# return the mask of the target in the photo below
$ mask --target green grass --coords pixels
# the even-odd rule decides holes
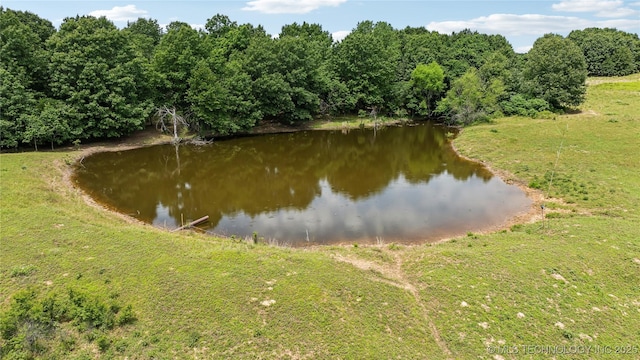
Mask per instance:
[[[195,353],[202,357],[237,358],[336,357],[349,358],[421,354],[425,357],[437,355],[437,349],[420,314],[420,306],[403,290],[371,279],[372,275],[358,270],[346,263],[337,263],[327,252],[256,246],[190,234],[172,234],[146,226],[131,224],[107,212],[87,206],[80,194],[65,188],[60,179],[65,158],[73,153],[42,153],[2,154],[0,165],[2,202],[1,225],[0,303],[7,309],[13,293],[31,286],[43,294],[72,288],[91,292],[106,298],[115,296],[124,304],[132,304],[138,321],[108,335],[118,346],[110,346],[105,356],[132,356],[140,358],[159,358],[190,357]],[[97,350],[98,343],[80,338],[82,344],[59,358],[78,356]],[[23,263],[38,271],[23,271]],[[276,300],[269,307],[260,303],[269,300]]]
[[[168,233],[145,225],[133,224],[114,214],[87,205],[81,194],[65,185],[62,176],[79,153],[73,151],[0,154],[0,311],[4,322],[17,293],[31,288],[42,298],[71,289],[91,294],[102,301],[132,306],[136,321],[96,335],[61,322],[53,335],[26,330],[43,338],[43,350],[24,349],[24,354],[37,358],[128,358],[132,359],[215,358],[409,358],[495,358],[488,349],[518,350],[519,354],[500,354],[505,358],[550,358],[548,354],[524,352],[527,346],[593,346],[630,347],[631,351],[640,347],[640,175],[640,161],[637,154],[640,137],[640,74],[620,79],[597,79],[579,113],[548,119],[506,118],[487,124],[466,128],[454,143],[464,156],[479,159],[510,173],[512,179],[541,188],[549,211],[545,222],[522,224],[491,234],[474,233],[436,245],[402,246],[390,244],[292,249],[249,244],[187,233]],[[615,358],[614,354],[591,353],[587,358]],[[555,358],[586,358],[566,353]],[[0,347],[6,347],[8,339],[0,339]],[[638,358],[638,353],[623,358]]]

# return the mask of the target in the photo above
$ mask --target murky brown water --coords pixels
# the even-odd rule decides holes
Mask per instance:
[[[85,159],[74,175],[76,183],[102,204],[154,225],[171,228],[206,215],[211,218],[201,226],[209,232],[222,235],[244,237],[257,233],[261,237],[296,246],[319,243],[392,241],[405,243],[427,241],[495,225],[528,208],[530,202],[521,190],[505,183],[478,164],[459,158],[448,143],[446,129],[428,123],[410,127],[389,127],[381,130],[323,131],[310,131],[232,139],[203,146],[183,145],[178,148],[170,145],[156,146],[125,151],[99,153]]]

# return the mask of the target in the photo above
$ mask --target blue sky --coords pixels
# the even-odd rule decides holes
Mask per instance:
[[[334,35],[336,41],[347,35],[361,20],[387,21],[395,28],[401,29],[407,26],[422,27],[444,33],[449,33],[467,28],[484,33],[504,35],[518,52],[526,52],[537,38],[549,32],[567,35],[571,30],[592,27],[609,27],[640,34],[640,0],[543,0],[533,1],[511,0],[455,0],[451,1],[423,0],[404,1],[358,0],[243,0],[230,1],[198,0],[177,1],[157,0],[91,1],[2,0],[0,4],[7,8],[32,12],[53,22],[57,28],[65,17],[80,15],[105,16],[121,27],[140,17],[156,19],[162,26],[174,21],[186,22],[197,28],[203,26],[209,18],[218,13],[226,15],[238,23],[261,24],[269,34],[279,34],[282,25],[306,22],[319,24]]]

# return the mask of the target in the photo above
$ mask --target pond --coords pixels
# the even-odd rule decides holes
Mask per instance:
[[[162,145],[117,152],[103,152],[85,158],[75,171],[74,181],[97,201],[110,208],[156,226],[174,228],[208,214],[210,220],[200,228],[212,234],[243,238],[256,236],[269,242],[294,246],[354,242],[365,243],[388,242],[417,243],[430,241],[494,226],[529,208],[531,202],[519,188],[505,183],[479,164],[459,157],[450,144],[451,132],[443,127],[426,123],[412,126],[344,131],[308,131],[237,138],[204,145]]]

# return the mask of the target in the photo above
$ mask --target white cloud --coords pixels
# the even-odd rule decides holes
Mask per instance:
[[[515,48],[514,50],[516,53],[520,53],[522,54],[527,53],[530,49],[531,51],[532,45],[527,45],[525,46],[520,46]]]
[[[332,33],[332,38],[334,42],[338,42],[342,41],[345,37],[351,33],[351,31],[343,30],[341,31],[339,31]]]
[[[427,29],[433,31],[437,31],[441,33],[450,33],[456,31],[460,31],[467,28],[481,32],[508,35],[539,35],[551,32],[557,32],[560,30],[572,30],[581,19],[575,17],[555,16],[532,14],[517,15],[513,14],[493,14],[488,16],[484,16],[468,20],[436,22],[432,22],[427,25]]]
[[[611,18],[618,17],[625,17],[633,15],[637,13],[637,11],[624,6],[624,2],[621,0],[565,0],[552,5],[552,10],[563,12],[569,12],[592,13],[599,17],[607,17]]]
[[[204,30],[205,30],[205,25],[203,24],[189,24],[191,28],[195,29],[193,30],[199,30],[197,31]]]
[[[600,21],[596,21],[594,25],[589,26],[587,27],[615,28],[621,30],[632,32],[636,32],[637,33],[640,28],[640,19],[611,19],[613,20]]]
[[[122,7],[118,6],[114,6],[111,10],[96,10],[89,13],[89,15],[97,17],[101,17],[103,16],[112,21],[132,21],[136,20],[141,17],[146,17],[148,13],[146,10],[137,9],[135,5],[127,5]]]
[[[605,11],[601,11],[596,14],[597,16],[601,17],[616,18],[620,18],[627,17],[638,14],[638,11],[628,8],[618,8],[613,10]]]
[[[203,30],[205,30],[205,25],[203,24],[189,24],[189,26],[193,29],[198,31]],[[165,31],[169,28],[167,27],[171,24],[159,24],[160,28],[165,30]],[[177,20],[172,18],[172,22],[175,21],[179,21]]]
[[[591,27],[605,27],[616,28],[620,30],[635,31],[640,27],[640,19],[617,19],[596,21],[575,17],[542,15],[536,14],[526,14],[522,15],[508,14],[492,14],[492,15],[475,18],[470,20],[454,21],[432,22],[427,25],[427,29],[433,31],[437,31],[441,33],[450,33],[456,31],[460,31],[468,28],[476,31],[487,33],[500,34],[506,37],[512,36],[529,35],[543,35],[547,33],[567,33],[573,30],[579,30]]]
[[[336,7],[348,0],[254,0],[248,2],[246,7],[242,8],[242,10],[251,11],[256,11],[268,14],[301,14],[308,13],[321,7],[331,6],[332,7]]]
[[[622,0],[565,0],[558,3],[552,5],[552,9],[557,11],[570,12],[590,12],[609,11],[620,7],[624,4]]]

